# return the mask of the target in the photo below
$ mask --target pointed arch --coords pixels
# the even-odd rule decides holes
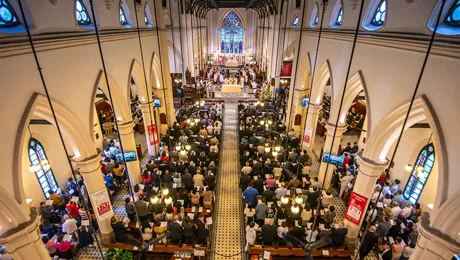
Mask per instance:
[[[16,136],[14,151],[15,158],[13,162],[13,182],[15,193],[15,198],[20,204],[24,201],[25,197],[22,180],[22,172],[23,158],[22,154],[24,145],[28,145],[28,137],[27,126],[32,118],[39,118],[44,119],[53,124],[55,123],[47,98],[42,94],[34,93],[29,101],[21,119]],[[92,128],[90,132],[84,129],[83,124],[74,114],[63,105],[53,100],[52,101],[54,110],[58,121],[62,131],[63,137],[69,149],[69,153],[73,153],[75,161],[82,160],[96,154],[96,149],[93,141],[91,137]]]
[[[355,75],[350,78],[347,83],[347,88],[344,97],[341,111],[339,117],[339,126],[344,126],[346,123],[346,116],[349,110],[352,105],[354,100],[359,93],[363,91],[364,92],[367,104],[367,107],[370,107],[370,102],[368,93],[366,85],[361,71],[358,71]],[[335,124],[339,112],[341,97],[345,88],[343,86],[338,93],[331,107],[331,115],[329,121],[331,124]],[[367,109],[367,120],[368,132],[370,132],[371,120],[370,109]]]
[[[144,76],[142,67],[140,65],[134,58],[131,63],[131,64],[128,77],[127,88],[127,104],[130,104],[130,95],[131,77],[133,77],[135,82],[135,84],[139,98],[140,101],[145,102],[141,100],[143,99],[148,101],[152,94],[151,88],[147,88],[146,89]],[[148,77],[146,77],[147,79],[147,85],[150,85]]]
[[[153,53],[152,56],[150,63],[150,83],[152,87],[152,88],[161,89],[163,85],[162,82],[161,72],[160,63],[158,56],[156,53]]]
[[[237,9],[231,8],[230,8],[220,17],[219,22],[219,28],[222,28],[223,23],[225,19],[228,15],[228,14],[232,12],[236,13],[242,24],[243,30],[248,27],[246,26],[247,22],[245,18]]]
[[[108,75],[108,79],[110,86],[111,93],[113,100],[114,107],[111,107],[117,115],[117,119],[123,123],[132,121],[132,116],[130,106],[120,88],[116,82]],[[94,115],[98,113],[95,110],[95,105],[96,93],[99,87],[104,93],[110,101],[110,98],[107,85],[105,79],[103,71],[101,70],[98,75],[92,92],[90,107],[90,114],[89,118],[90,120],[89,124],[90,128],[90,133],[94,132],[93,131],[94,121]],[[93,139],[93,141],[95,136],[91,135]]]
[[[310,18],[310,23],[309,23],[312,28],[316,27],[319,21],[319,9],[318,4],[319,3],[315,2],[314,8],[312,12],[312,14]]]
[[[311,82],[311,62],[310,55],[308,52],[303,58],[299,64],[296,66],[299,66],[296,72],[297,74],[296,78],[295,89],[303,90],[305,89],[309,89],[311,88],[310,84]]]
[[[323,94],[327,84],[330,79],[331,84],[331,88],[332,92],[331,96],[334,97],[333,90],[334,90],[333,85],[333,81],[330,64],[329,60],[326,60],[325,62],[320,68],[316,75],[313,84],[312,88],[313,87],[311,96],[310,101],[315,104],[320,104],[322,101]]]
[[[446,149],[443,132],[433,108],[427,97],[422,95],[415,99],[404,131],[420,121],[427,120],[433,134],[433,142],[436,152],[436,160],[438,164],[438,176],[437,193],[435,201],[435,208],[439,208],[443,202],[447,199],[447,191],[449,175],[447,170],[448,160],[448,155]],[[379,163],[385,163],[387,155],[390,149],[398,137],[409,107],[409,102],[396,109],[379,122],[373,131],[372,131],[365,149],[363,156]]]
[[[295,49],[297,45],[295,40],[289,44],[285,49],[283,53],[283,55],[282,59],[285,60],[292,60],[294,57]]]

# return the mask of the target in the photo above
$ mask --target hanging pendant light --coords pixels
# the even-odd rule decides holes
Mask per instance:
[[[296,204],[301,205],[303,202],[303,198],[300,196],[296,196],[295,201]]]
[[[176,151],[180,152],[181,150],[181,146],[179,145],[176,146]]]
[[[285,196],[282,196],[281,199],[282,204],[287,204],[289,202],[289,198]]]
[[[278,156],[278,152],[277,151],[273,151],[272,154],[275,158],[276,157]]]
[[[293,205],[291,208],[291,212],[294,214],[298,214],[300,210],[298,206],[297,205]]]
[[[404,170],[407,172],[411,172],[412,171],[414,167],[410,164],[408,164],[404,166]]]
[[[188,143],[185,147],[185,148],[187,151],[191,150],[191,147]]]
[[[172,198],[169,196],[167,196],[164,200],[164,201],[166,205],[170,205],[172,202]]]
[[[157,204],[159,200],[159,198],[155,196],[156,197],[152,197],[150,201],[151,201],[152,204]]]
[[[169,195],[169,189],[165,188],[163,188],[162,191],[162,195],[165,196]]]
[[[33,172],[39,171],[37,170],[41,167],[39,165],[35,165],[31,164],[29,167],[29,171],[35,173]]]

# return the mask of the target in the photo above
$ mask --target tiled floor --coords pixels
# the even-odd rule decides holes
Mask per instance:
[[[126,216],[124,205],[124,199],[131,196],[126,188],[120,191],[120,192],[116,200],[112,204],[113,210],[116,217],[120,219]],[[77,259],[86,260],[90,260],[103,259],[97,246],[92,248],[88,248],[87,250],[78,252]],[[143,150],[143,158],[141,161],[141,167],[144,167],[149,159],[145,136],[135,132],[134,135],[136,144],[140,144]],[[106,249],[102,248],[103,252]]]
[[[216,224],[216,232],[212,244],[212,251],[218,253],[211,256],[211,259],[217,260],[226,259],[239,260],[243,258],[241,254],[243,250],[242,245],[241,228],[243,224],[241,220],[242,208],[241,196],[238,185],[239,180],[237,143],[238,145],[238,124],[237,103],[230,103],[226,102],[222,143],[223,151],[221,155],[221,162],[219,172],[217,188],[216,215],[215,214]],[[229,255],[236,255],[228,258],[220,255],[231,256]]]

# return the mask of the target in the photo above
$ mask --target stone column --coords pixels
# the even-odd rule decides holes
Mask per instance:
[[[0,244],[6,247],[6,251],[13,256],[15,260],[27,260],[31,259],[44,260],[49,260],[50,257],[42,241],[41,241],[38,216],[36,216],[29,221],[21,224],[17,227],[9,230],[0,236]]]
[[[305,146],[304,147],[302,143],[302,149],[307,151],[309,155],[312,155],[313,148],[316,135],[316,131],[318,118],[319,111],[322,107],[322,105],[321,104],[317,104],[311,103],[308,108],[308,112],[306,116],[305,122],[303,125],[302,130],[301,128],[302,134],[307,126],[312,128],[312,134],[310,143],[311,143],[309,147]]]
[[[167,109],[166,117],[168,118],[167,122],[170,127],[173,124],[175,119],[174,116],[174,104],[171,79],[171,74],[169,70],[168,40],[168,38],[166,31],[164,14],[166,14],[162,7],[155,10],[155,16],[159,17],[158,22],[158,35],[160,44],[157,55],[161,55],[161,64],[157,64],[162,66],[161,71],[163,74],[161,89],[162,93],[163,94],[159,95],[164,97],[164,102],[160,105],[166,107]],[[162,0],[155,0],[157,8],[162,6]],[[190,38],[185,38],[185,43],[190,42]],[[155,97],[157,97],[157,93],[155,93]],[[189,69],[193,72],[192,68]]]
[[[458,254],[460,251],[460,243],[440,231],[429,226],[428,213],[424,213],[420,224],[418,224],[418,239],[415,250],[413,252],[410,258],[412,260],[429,260],[434,259],[451,260],[454,254]]]
[[[102,159],[101,154],[98,154],[74,163],[76,167],[80,169],[80,173],[81,173],[84,179],[87,190],[90,195],[95,192],[99,191],[106,188],[100,167],[100,162]],[[103,244],[112,242],[114,236],[109,217],[101,220],[98,219],[98,223],[101,233],[101,237]],[[92,203],[93,209],[97,213],[97,207],[96,203]],[[112,205],[109,206],[113,209]],[[88,197],[91,199],[91,196]]]
[[[123,145],[123,149],[125,153],[131,151],[135,151],[137,155],[133,128],[135,124],[131,121],[122,124],[118,124],[118,130],[121,141]],[[126,162],[126,166],[128,167],[128,172],[131,182],[132,186],[141,182],[141,172],[139,159],[130,162]]]
[[[366,210],[368,205],[377,180],[386,167],[386,164],[379,164],[367,158],[362,157],[357,159],[357,162],[360,166],[359,171],[353,190],[352,191],[369,199],[366,204]],[[359,231],[363,221],[366,211],[363,211],[361,219],[358,226],[344,219],[345,224],[348,230],[347,237],[348,244],[356,244],[358,236]]]
[[[145,131],[146,143],[148,150],[149,155],[153,157],[154,156],[156,155],[156,151],[158,151],[158,147],[155,146],[157,145],[151,145],[150,137],[148,129],[148,126],[155,124],[158,126],[156,122],[155,115],[155,109],[153,103],[154,102],[149,103],[141,103],[140,106],[142,110],[143,114],[143,118],[144,126]],[[149,106],[150,104],[150,109],[149,111]]]
[[[334,144],[331,151],[332,154],[336,154],[342,138],[343,134],[347,129],[347,126],[338,126],[334,137],[334,131],[335,125],[328,123],[326,125],[327,134],[324,147],[324,152],[330,152],[330,148],[334,139]],[[332,177],[332,173],[334,169],[334,165],[330,165],[327,168],[327,163],[321,162],[319,174],[318,178],[320,182],[324,182],[324,187],[327,188],[330,186],[330,182]],[[326,168],[328,169],[326,174]],[[324,176],[326,176],[325,180]]]

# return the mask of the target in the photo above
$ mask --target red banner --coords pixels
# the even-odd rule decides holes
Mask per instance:
[[[351,194],[346,213],[344,217],[349,221],[357,225],[359,225],[361,219],[365,212],[366,207],[368,199],[365,197],[357,193],[353,192]]]
[[[159,143],[158,130],[156,124],[153,124],[148,126],[148,132],[150,141],[150,145],[158,144]]]

